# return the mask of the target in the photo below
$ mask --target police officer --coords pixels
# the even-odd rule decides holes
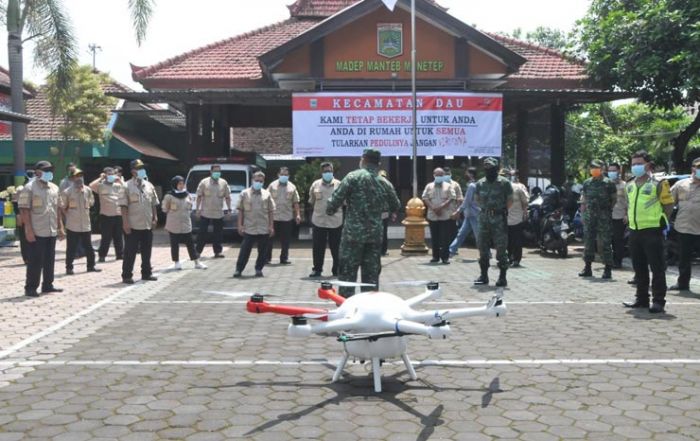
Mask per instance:
[[[378,286],[381,269],[382,212],[389,211],[394,219],[399,209],[400,203],[394,191],[378,174],[381,153],[374,149],[367,149],[363,153],[359,169],[348,174],[343,180],[328,202],[326,212],[331,215],[338,211],[343,204],[347,204],[347,216],[343,230],[340,248],[340,262],[339,277],[341,281],[356,282],[358,269],[362,267],[362,282]],[[339,294],[347,298],[354,294],[354,288],[341,287]],[[373,288],[363,288],[364,292]]]
[[[300,200],[298,192],[295,185],[289,181],[289,169],[286,167],[281,167],[278,173],[278,179],[274,181],[268,186],[268,190],[275,202],[274,225],[275,232],[280,241],[281,250],[280,259],[280,264],[287,265],[291,263],[289,260],[289,250],[291,237],[293,233],[294,225],[298,225],[301,221],[300,208]],[[267,257],[267,263],[271,262],[274,239],[270,238]]]
[[[479,236],[477,240],[480,254],[479,262],[481,273],[480,277],[475,280],[475,285],[484,285],[489,283],[488,274],[491,244],[495,245],[497,258],[500,274],[496,286],[503,287],[507,285],[506,274],[509,265],[507,251],[507,214],[513,202],[513,190],[509,180],[499,176],[498,160],[489,156],[483,162],[485,177],[476,183],[475,198],[481,209],[479,217]]]
[[[639,151],[632,155],[631,170],[636,179],[627,184],[626,188],[628,201],[628,209],[627,220],[630,231],[629,242],[629,247],[635,273],[636,287],[636,298],[634,302],[624,303],[627,308],[648,308],[651,313],[664,313],[666,289],[663,236],[663,230],[673,208],[673,200],[667,180],[657,180],[651,175],[652,170],[650,158],[646,151]],[[652,273],[651,289],[652,293],[652,304],[650,308],[649,295],[649,268]]]
[[[627,197],[625,188],[626,184],[622,177],[622,170],[619,163],[611,163],[608,167],[608,176],[616,187],[616,202],[613,207],[612,212],[612,236],[613,258],[613,268],[622,269],[622,262],[624,255],[624,244],[625,222],[628,206]]]
[[[268,243],[275,233],[274,222],[275,203],[270,193],[263,188],[265,174],[259,171],[254,173],[252,186],[242,192],[239,197],[237,226],[239,234],[243,234],[243,240],[240,249],[233,278],[240,278],[250,256],[253,244],[257,242],[257,250],[258,254],[255,266],[255,277],[263,277],[263,269],[267,259]]]
[[[125,238],[124,260],[122,266],[122,281],[126,284],[134,284],[133,271],[136,255],[140,250],[141,258],[141,276],[143,281],[154,281],[158,279],[152,275],[151,257],[153,237],[153,229],[157,222],[157,208],[159,201],[155,188],[147,179],[147,174],[144,163],[137,158],[131,162],[131,172],[132,178],[125,183],[125,188],[120,199],[123,227]]]
[[[431,234],[432,254],[431,263],[438,263],[441,259],[443,264],[449,264],[449,246],[453,233],[453,228],[450,227],[455,223],[451,218],[457,198],[453,186],[445,181],[445,173],[443,169],[439,167],[433,170],[434,181],[426,185],[422,195],[422,199],[427,208],[427,217]]]
[[[696,158],[692,163],[691,176],[675,183],[670,190],[678,209],[673,228],[678,232],[679,256],[679,275],[676,283],[668,289],[673,290],[689,290],[689,283],[691,275],[691,263],[693,251],[697,249],[700,244],[700,158]]]
[[[81,169],[76,168],[71,171],[71,186],[62,191],[60,197],[60,207],[64,217],[67,236],[66,262],[66,275],[74,275],[73,263],[76,256],[77,248],[81,245],[87,257],[87,272],[101,272],[95,266],[95,253],[92,247],[90,209],[94,204],[94,198],[92,190],[84,184],[84,175]]]
[[[339,249],[343,223],[343,211],[339,210],[330,215],[326,213],[327,203],[333,193],[340,186],[341,181],[335,178],[333,166],[330,162],[323,162],[321,166],[321,178],[313,182],[309,190],[309,203],[312,208],[312,232],[313,266],[312,271],[309,277],[316,278],[322,275],[326,246],[330,249],[332,260],[332,276],[338,276]]]
[[[222,249],[224,216],[231,212],[231,195],[229,186],[226,180],[221,177],[221,165],[215,164],[210,167],[210,177],[204,178],[199,184],[197,190],[197,214],[200,218],[196,249],[199,256],[203,252],[210,223],[213,225],[213,232],[212,245],[215,258],[223,258]],[[225,201],[228,211],[225,213],[223,209]]]
[[[54,278],[55,250],[57,236],[61,241],[65,236],[63,222],[59,212],[59,189],[53,182],[53,165],[47,161],[40,161],[35,166],[35,178],[25,185],[18,197],[18,205],[23,222],[28,246],[28,252],[29,260],[26,271],[25,295],[31,297],[38,297],[37,291],[41,281],[42,293],[62,292],[62,290],[53,286]]]
[[[100,245],[98,250],[99,262],[105,262],[106,258],[111,242],[113,242],[117,261],[123,259],[123,232],[121,212],[119,201],[124,188],[123,182],[112,167],[104,167],[102,175],[89,184],[93,192],[99,196],[100,214],[99,218],[100,224],[101,238]]]
[[[507,221],[508,227],[508,254],[511,267],[518,268],[522,259],[522,254],[524,235],[523,229],[528,213],[529,194],[526,186],[519,182],[517,170],[512,170],[505,173],[505,177],[510,179],[513,190],[513,205],[509,208]]]
[[[192,207],[192,203],[190,196],[185,187],[185,179],[181,176],[177,175],[171,179],[171,189],[164,197],[161,206],[162,211],[167,215],[166,220],[165,229],[169,234],[171,249],[171,256],[173,263],[172,269],[181,270],[182,266],[179,260],[179,247],[181,243],[185,244],[190,258],[194,263],[196,269],[207,269],[207,267],[199,261],[199,256],[196,251],[192,235],[192,224],[190,214]]]
[[[583,257],[585,264],[584,268],[578,275],[582,277],[593,277],[591,266],[595,256],[597,241],[600,240],[602,248],[602,256],[605,267],[601,279],[610,279],[613,264],[612,243],[612,211],[617,199],[617,192],[615,184],[603,174],[604,164],[599,160],[592,160],[590,164],[590,171],[591,177],[584,181],[581,198],[582,204],[584,231],[584,253]]]

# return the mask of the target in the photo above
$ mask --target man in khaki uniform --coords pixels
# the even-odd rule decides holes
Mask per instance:
[[[198,186],[197,191],[197,214],[200,218],[199,227],[199,232],[197,236],[197,242],[196,251],[200,256],[204,249],[210,222],[213,228],[212,244],[215,258],[223,258],[222,250],[223,234],[223,224],[224,216],[231,212],[231,195],[229,186],[226,180],[221,177],[221,166],[216,164],[211,166],[210,171],[210,177],[203,179]],[[224,213],[223,206],[225,200],[228,210]]]
[[[299,201],[300,202],[299,194],[295,185],[289,181],[289,169],[286,167],[281,167],[278,174],[278,179],[274,181],[268,186],[268,190],[275,202],[274,227],[276,234],[280,241],[281,249],[280,260],[280,264],[285,265],[292,264],[289,260],[289,249],[291,237],[293,233],[294,223],[298,225],[301,221]],[[274,239],[270,239],[267,257],[267,263],[271,263]]]
[[[119,200],[124,189],[123,182],[112,167],[105,167],[100,177],[89,184],[92,191],[98,194],[100,206],[100,222],[101,240],[98,252],[99,262],[105,262],[106,256],[109,250],[110,244],[113,240],[116,257],[116,261],[123,259],[123,236],[121,214],[121,208],[119,204]]]
[[[626,184],[622,174],[622,169],[619,163],[611,163],[608,167],[608,178],[615,184],[616,188],[617,201],[612,209],[612,237],[613,259],[613,268],[618,269],[622,268],[622,261],[624,257],[625,246],[624,243],[624,237],[626,226],[626,220],[628,204],[626,189]]]
[[[143,281],[154,281],[158,279],[152,275],[151,258],[153,235],[152,230],[157,223],[157,208],[159,201],[154,186],[146,180],[147,176],[144,163],[139,159],[131,161],[131,170],[132,178],[126,182],[124,191],[120,200],[122,215],[123,228],[126,240],[122,268],[122,282],[128,284],[134,284],[133,271],[136,255],[140,250],[141,256],[141,276]]]
[[[504,176],[510,180],[513,191],[513,204],[508,210],[507,224],[508,226],[508,256],[511,267],[518,268],[522,259],[522,253],[524,237],[524,228],[528,213],[529,195],[527,187],[523,184],[519,182],[519,174],[517,170],[504,170]]]
[[[700,245],[700,157],[692,161],[691,176],[675,183],[671,189],[671,194],[678,209],[673,227],[678,232],[679,256],[679,274],[676,283],[668,289],[676,291],[688,291],[691,274],[691,265],[693,254]]]
[[[60,208],[65,218],[67,235],[66,264],[66,275],[74,275],[73,263],[79,243],[81,244],[86,254],[88,272],[97,272],[102,271],[95,267],[95,255],[91,240],[91,230],[90,209],[94,204],[94,197],[91,189],[84,185],[84,175],[81,169],[75,168],[71,174],[71,185],[61,192],[60,199]]]
[[[312,273],[308,276],[313,278],[321,277],[322,273],[326,247],[329,246],[332,257],[332,275],[337,277],[339,265],[339,248],[342,234],[343,212],[339,210],[331,216],[326,213],[327,202],[341,183],[334,175],[333,164],[326,162],[321,165],[322,178],[312,183],[309,192],[309,203],[313,208],[312,221],[312,232],[313,266]]]
[[[443,169],[438,167],[434,171],[434,182],[429,183],[425,188],[422,197],[423,201],[428,209],[427,217],[431,234],[432,252],[432,256],[431,263],[438,263],[441,259],[443,264],[449,264],[449,245],[453,235],[453,229],[454,221],[450,219],[453,212],[456,208],[457,194],[452,185],[445,181],[445,173]]]
[[[258,254],[255,266],[255,277],[263,277],[262,271],[265,264],[269,238],[275,235],[274,222],[275,203],[269,192],[263,188],[265,177],[263,172],[256,172],[253,176],[253,185],[241,193],[238,202],[238,213],[237,226],[239,234],[243,234],[243,238],[233,278],[240,278],[250,256],[253,244],[257,243]]]
[[[37,290],[41,281],[42,293],[61,292],[62,290],[54,286],[54,272],[56,237],[62,240],[65,236],[62,219],[59,213],[59,188],[52,182],[53,176],[53,165],[47,161],[40,161],[35,166],[35,178],[25,185],[18,197],[18,205],[24,226],[28,249],[29,260],[26,271],[25,294],[30,297],[38,297]]]

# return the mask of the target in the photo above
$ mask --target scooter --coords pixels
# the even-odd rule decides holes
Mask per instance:
[[[539,244],[540,236],[540,220],[542,216],[542,209],[543,199],[541,195],[537,195],[536,197],[531,199],[528,205],[528,214],[526,223],[523,230],[524,239],[527,244],[535,245]]]
[[[574,236],[570,228],[567,217],[562,214],[561,210],[557,209],[542,220],[541,237],[539,242],[540,250],[545,253],[551,251],[556,253],[563,258],[568,257],[568,245]]]

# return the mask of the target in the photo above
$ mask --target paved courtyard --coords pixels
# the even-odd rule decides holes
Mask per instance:
[[[34,299],[22,298],[23,269],[15,250],[0,249],[3,288],[0,297],[0,440],[215,440],[240,439],[425,440],[429,439],[608,440],[700,440],[700,282],[692,280],[693,293],[669,294],[666,315],[653,316],[644,311],[627,311],[620,304],[633,296],[629,270],[614,272],[614,281],[600,281],[601,265],[594,265],[596,279],[582,280],[575,276],[582,266],[579,252],[563,260],[526,252],[523,268],[510,271],[506,300],[510,312],[503,318],[454,321],[451,339],[436,341],[411,336],[409,347],[420,380],[411,381],[400,363],[388,362],[383,367],[384,393],[374,394],[367,365],[349,364],[343,379],[335,385],[329,382],[342,348],[333,338],[291,339],[285,334],[289,319],[279,316],[255,316],[245,312],[246,297],[225,297],[208,291],[251,291],[277,295],[270,302],[319,306],[315,284],[306,279],[311,267],[311,250],[296,247],[291,254],[293,266],[267,266],[264,279],[231,279],[237,246],[226,251],[227,259],[206,260],[210,270],[161,271],[158,282],[124,287],[119,282],[119,263],[107,261],[99,275],[84,273],[84,259],[75,276],[56,280],[67,291]],[[464,249],[451,266],[429,265],[426,258],[402,258],[395,248],[383,262],[382,283],[427,278],[455,282],[443,285],[444,297],[428,304],[425,308],[484,304],[494,292],[492,287],[476,289],[469,283],[478,273],[474,250]],[[153,257],[157,269],[169,266],[169,250],[161,239]],[[423,288],[400,287],[392,291],[406,298]],[[63,275],[63,260],[60,252],[56,272]],[[252,261],[244,275],[252,275]]]

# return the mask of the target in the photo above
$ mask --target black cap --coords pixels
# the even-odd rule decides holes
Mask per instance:
[[[145,166],[145,164],[139,159],[134,159],[136,160],[132,160],[130,164],[131,169],[137,169],[144,168]]]
[[[53,166],[49,161],[47,161],[43,160],[36,163],[35,167],[34,165],[34,170],[48,171],[52,171],[54,167]]]

